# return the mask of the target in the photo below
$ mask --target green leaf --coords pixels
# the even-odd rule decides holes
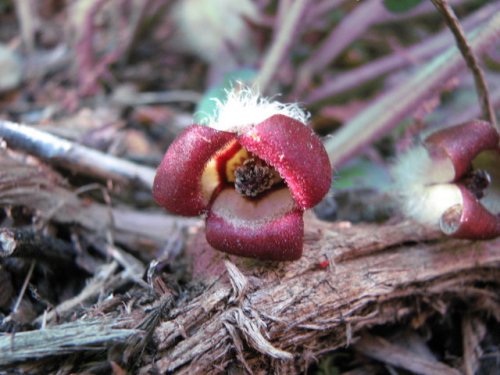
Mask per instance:
[[[336,174],[333,185],[336,190],[346,190],[366,188],[372,189],[376,191],[383,191],[388,188],[390,181],[390,177],[386,167],[360,157],[352,160],[334,174]]]
[[[405,12],[410,10],[418,5],[423,1],[421,0],[384,0],[384,4],[387,9],[392,12],[397,13]]]
[[[207,90],[204,94],[202,98],[198,103],[194,115],[194,121],[199,124],[204,124],[211,116],[215,115],[216,107],[216,99],[224,102],[227,96],[227,91],[231,89],[236,83],[249,84],[253,81],[257,73],[254,69],[240,69],[226,74],[222,82]]]

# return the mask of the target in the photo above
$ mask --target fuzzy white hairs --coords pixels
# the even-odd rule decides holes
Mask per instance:
[[[453,179],[454,171],[453,167],[447,159],[440,162],[432,159],[424,146],[420,145],[409,150],[400,156],[392,168],[391,173],[394,180],[394,186],[393,195],[397,202],[400,209],[404,215],[421,223],[438,227],[441,216],[448,208],[456,204],[462,203],[462,195],[456,185],[447,182]]]
[[[224,102],[216,99],[216,109],[215,114],[206,121],[206,125],[219,130],[237,132],[242,129],[259,123],[276,114],[281,114],[292,118],[306,125],[310,116],[310,114],[302,109],[297,103],[286,104],[261,96],[256,90],[249,88],[235,88],[227,92],[227,98]]]

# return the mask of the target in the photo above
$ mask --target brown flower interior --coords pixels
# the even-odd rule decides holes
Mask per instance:
[[[275,188],[283,186],[283,180],[277,171],[271,166],[261,159],[249,152],[237,142],[233,141],[228,144],[213,157],[206,166],[201,179],[202,189],[205,199],[210,200],[214,194],[226,187],[231,186],[241,195],[248,198],[255,198]]]
[[[471,172],[465,176],[464,181],[461,181],[481,202],[490,212],[497,215],[500,214],[500,150],[488,150],[482,152],[473,160]]]
[[[484,198],[484,191],[488,188],[491,183],[491,178],[489,174],[486,170],[476,169],[472,169],[460,180],[468,190],[472,192],[474,196],[478,199]]]
[[[273,168],[257,157],[254,156],[247,159],[234,170],[235,186],[236,191],[245,196],[250,197],[255,197],[264,192],[270,189],[275,185],[281,182],[282,180],[278,172]]]

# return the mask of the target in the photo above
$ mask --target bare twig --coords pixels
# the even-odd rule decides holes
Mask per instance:
[[[382,96],[373,104],[346,124],[325,143],[332,165],[337,168],[362,149],[379,138],[411,113],[421,104],[422,100],[431,96],[441,87],[442,83],[460,71],[464,65],[463,59],[456,47],[452,47],[428,63],[416,74],[405,83],[393,89]],[[477,54],[489,47],[500,36],[500,15],[498,12],[484,27],[471,33],[471,41],[472,47]]]
[[[80,320],[75,322],[64,324],[51,328],[26,332],[21,332],[14,335],[2,335],[0,338],[0,366],[12,365],[18,362],[30,359],[66,354],[74,352],[81,352],[83,349],[88,351],[93,350],[102,350],[113,343],[125,341],[129,337],[140,332],[134,329],[129,329],[119,328],[120,322],[115,322],[103,320],[94,320],[84,321]]]
[[[489,96],[489,92],[485,77],[476,57],[468,42],[462,27],[455,13],[446,0],[431,0],[432,2],[444,18],[448,26],[452,32],[456,40],[457,45],[467,63],[467,65],[473,74],[478,95],[484,118],[492,123],[500,133],[500,129],[498,126],[495,113]]]
[[[30,228],[0,228],[0,258],[5,257],[14,257],[31,258],[46,261],[64,262],[66,263],[73,262],[76,255],[75,249],[70,244],[51,236],[44,235]]]
[[[71,170],[106,179],[110,179],[122,182],[132,183],[136,182],[148,189],[152,187],[155,171],[154,169],[133,163],[66,140],[26,125],[0,120],[0,138],[4,139],[10,147],[21,149],[31,154],[50,161],[55,164],[71,168]]]
[[[265,56],[258,76],[256,77],[255,82],[256,86],[263,92],[265,92],[275,73],[290,47],[294,42],[302,18],[305,13],[309,0],[296,0],[289,11],[285,13],[286,16],[281,26],[277,29],[271,46]]]

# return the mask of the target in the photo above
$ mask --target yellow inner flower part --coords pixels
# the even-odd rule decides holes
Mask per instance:
[[[201,187],[203,198],[207,204],[210,202],[215,191],[225,185],[233,185],[238,193],[249,198],[254,198],[283,181],[278,172],[273,168],[241,146],[237,141],[232,141],[219,150],[206,165],[202,174],[201,181]]]
[[[235,181],[235,169],[243,164],[246,159],[248,159],[250,155],[246,149],[242,147],[233,157],[230,158],[226,164],[226,177],[227,181],[234,183]]]
[[[218,187],[221,182],[218,174],[216,165],[217,165],[215,158],[212,158],[207,164],[203,172],[201,180],[202,190],[203,197],[206,202],[209,202],[214,190]]]
[[[206,165],[201,178],[202,192],[204,198],[206,202],[210,201],[213,193],[223,182],[235,183],[235,169],[242,165],[250,156],[249,152],[235,141],[229,143],[216,154]],[[219,172],[226,174],[221,176]]]

